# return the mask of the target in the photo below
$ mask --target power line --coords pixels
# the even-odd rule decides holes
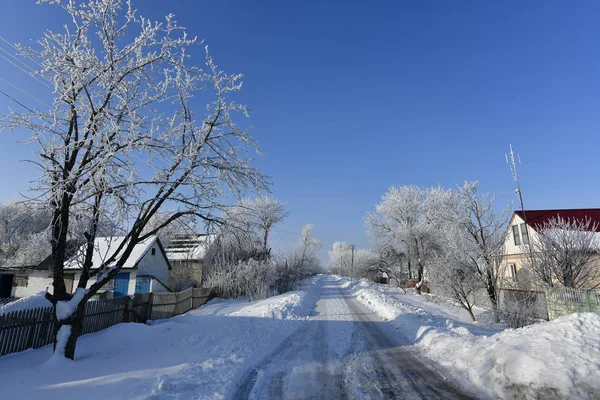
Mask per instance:
[[[0,50],[7,54],[10,57],[27,68],[28,68],[33,72],[35,72],[35,70],[29,65],[25,63],[7,50],[0,46]]]
[[[6,43],[19,52],[20,51],[19,48],[5,38],[1,35],[0,36],[0,40],[4,41]],[[43,67],[40,63],[28,56],[24,56],[41,68],[43,68]],[[30,68],[33,70],[33,68],[29,67]]]
[[[22,89],[3,78],[0,77],[0,81],[2,81],[9,85],[10,86],[18,90],[28,96],[47,107],[51,108],[50,107],[52,106],[50,106],[41,100]]]
[[[2,94],[16,103],[22,107],[28,110],[33,113],[35,113],[35,111],[25,105],[16,99],[5,92],[1,90],[0,91],[1,95]]]
[[[28,71],[24,69],[11,60],[7,58],[7,57],[0,53],[0,58],[2,58],[20,70],[33,78],[45,86],[49,88],[51,88],[51,86],[47,83],[41,80],[35,75]]]

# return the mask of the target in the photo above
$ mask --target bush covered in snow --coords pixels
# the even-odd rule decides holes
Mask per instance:
[[[272,277],[274,269],[273,264],[270,260],[251,260],[240,261],[236,264],[226,265],[212,271],[205,281],[205,286],[214,288],[215,292],[218,297],[225,298],[246,297],[252,300],[262,299],[268,297],[273,277]]]
[[[215,288],[216,295],[223,298],[246,297],[252,300],[263,299],[274,293],[282,293],[295,289],[300,281],[321,272],[319,261],[316,252],[320,245],[319,241],[312,236],[312,225],[305,226],[301,231],[300,240],[295,249],[282,255],[272,255],[271,250],[264,247],[264,242],[259,241],[262,236],[250,228],[240,228],[240,221],[236,220],[233,225],[226,227],[213,243],[209,249],[204,259],[204,286]]]

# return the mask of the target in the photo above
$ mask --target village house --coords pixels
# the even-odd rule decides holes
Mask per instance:
[[[167,284],[171,267],[163,247],[158,237],[152,236],[136,245],[128,259],[114,279],[98,292],[98,296],[109,298],[148,292],[165,292],[170,290]],[[44,291],[52,292],[52,283],[51,256],[34,266],[21,266],[6,268],[0,268],[0,297],[11,297],[20,298],[28,296]],[[98,268],[108,257],[112,256],[124,238],[120,237],[103,237],[96,239],[92,268]],[[65,263],[64,274],[64,280],[68,292],[72,293],[77,287],[81,274],[81,255],[84,250],[83,246]],[[94,282],[94,278],[90,278],[90,283]]]
[[[189,287],[197,287],[201,285],[203,272],[202,267],[202,262],[208,248],[214,239],[214,235],[204,234],[180,234],[171,238],[166,248],[166,256],[171,264],[172,268],[169,272],[169,278],[168,283],[170,287],[176,290],[183,290]]]
[[[600,232],[600,209],[565,209],[543,210],[525,210],[525,214],[520,210],[514,212],[509,222],[504,241],[504,253],[502,264],[504,267],[505,286],[523,286],[525,280],[530,279],[530,275],[527,270],[527,263],[529,252],[531,251],[530,244],[535,243],[539,237],[539,232],[545,224],[554,219],[561,218],[565,220],[591,221],[591,227],[595,228],[595,232]],[[598,263],[600,269],[600,260],[596,259]]]

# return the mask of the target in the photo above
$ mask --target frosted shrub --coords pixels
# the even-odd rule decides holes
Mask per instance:
[[[268,297],[273,279],[273,265],[271,261],[260,261],[252,260],[240,261],[238,264],[226,266],[212,271],[207,277],[204,284],[205,286],[214,288],[219,297],[227,298],[246,297],[252,300],[264,299]]]
[[[520,328],[533,323],[536,321],[537,309],[537,298],[534,293],[524,292],[505,292],[504,294],[502,303],[499,311],[501,319],[511,328]]]
[[[251,300],[266,299],[270,294],[283,293],[295,289],[300,281],[314,275],[318,272],[318,265],[314,263],[301,262],[295,258],[288,259],[282,258],[278,260],[271,259],[263,260],[250,259],[245,261],[240,261],[236,264],[222,266],[212,269],[205,279],[204,286],[214,288],[218,296],[225,298],[245,297]]]

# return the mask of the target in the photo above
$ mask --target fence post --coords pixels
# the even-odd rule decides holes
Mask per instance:
[[[592,312],[591,297],[591,291],[586,291],[588,290],[582,292],[585,300],[585,304],[587,307],[587,312]]]
[[[44,313],[44,316],[41,329],[40,330],[40,336],[43,340],[39,343],[43,343],[40,347],[49,343],[50,343],[48,337],[52,334],[49,332],[53,331],[52,322],[53,324],[53,308]]]
[[[123,317],[122,321],[125,322],[130,322],[130,311],[132,308],[132,304],[131,304],[133,300],[132,299],[130,296],[126,296],[125,305],[124,303]]]
[[[37,322],[38,321],[34,318],[33,317],[30,324],[30,328],[26,345],[26,349],[28,349],[32,347],[33,345],[34,334],[36,330]]]
[[[148,302],[146,306],[146,314],[145,319],[146,321],[150,319],[151,319],[153,308],[153,300],[154,294],[155,293],[151,292],[149,294]]]

